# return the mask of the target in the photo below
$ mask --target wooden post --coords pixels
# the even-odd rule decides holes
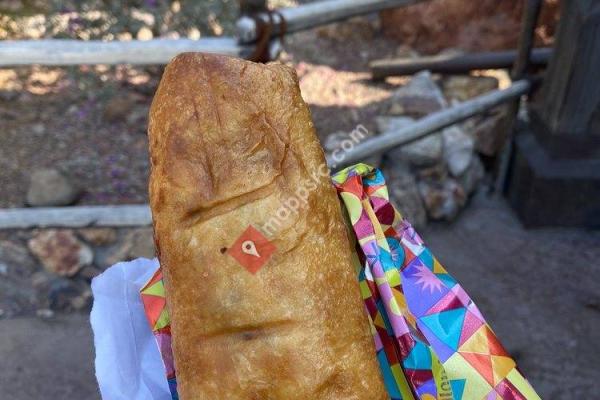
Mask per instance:
[[[516,139],[516,148],[508,190],[509,200],[526,226],[560,225],[600,227],[600,85],[597,80],[600,69],[600,0],[572,0],[564,2],[555,47],[543,85],[531,104],[530,123],[522,127]]]

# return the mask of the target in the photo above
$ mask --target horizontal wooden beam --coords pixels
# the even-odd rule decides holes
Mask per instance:
[[[106,226],[113,227],[126,227],[150,225],[152,221],[149,205],[114,205],[112,206],[80,206],[64,207],[0,209],[0,229],[16,229],[40,227],[68,227],[73,228]]]
[[[272,35],[280,34],[281,15],[285,20],[285,33],[292,33],[343,20],[356,16],[409,5],[417,3],[425,0],[325,0],[304,4],[299,6],[279,9],[273,16],[273,21],[275,25]],[[246,16],[239,19],[237,23],[237,35],[241,43],[249,43],[257,40],[258,35],[256,21]],[[255,16],[265,23],[269,23],[269,15],[262,13]]]
[[[128,41],[113,41],[109,42],[53,39],[37,40],[10,40],[0,41],[0,67],[37,64],[61,66],[89,64],[133,64],[137,65],[166,64],[176,55],[183,52],[200,52],[213,53],[244,57],[251,53],[251,47],[239,45],[235,38],[204,38],[199,40],[181,39],[156,39],[145,41],[134,40]]]
[[[435,73],[467,73],[476,69],[494,69],[511,68],[517,58],[517,50],[510,50],[506,51],[488,52],[453,55],[443,55],[413,58],[404,58],[375,60],[369,64],[373,79],[382,79],[389,76],[396,76],[411,75],[424,70],[428,70]],[[537,48],[532,50],[529,65],[536,66],[543,66],[547,64],[552,54],[552,48]]]

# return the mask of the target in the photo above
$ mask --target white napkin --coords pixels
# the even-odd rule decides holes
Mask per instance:
[[[119,263],[111,267],[92,281],[92,289],[94,301],[90,319],[93,331],[96,354],[95,365],[97,378],[103,400],[171,400],[165,369],[155,340],[144,312],[139,290],[151,277],[158,267],[158,261],[140,258],[133,261]]]

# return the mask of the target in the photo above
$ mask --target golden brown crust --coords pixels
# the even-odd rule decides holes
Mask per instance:
[[[388,398],[382,382],[368,325],[351,261],[351,252],[336,194],[326,174],[325,160],[314,131],[308,109],[300,95],[296,75],[292,69],[278,64],[262,65],[223,56],[189,53],[178,56],[167,67],[151,107],[149,133],[152,168],[150,194],[156,237],[165,278],[168,305],[172,321],[173,343],[180,395],[183,400],[296,400],[382,400]],[[277,249],[271,259],[253,276],[231,256],[223,253],[250,224],[268,235]],[[281,213],[282,205],[292,198],[300,199],[299,212]]]

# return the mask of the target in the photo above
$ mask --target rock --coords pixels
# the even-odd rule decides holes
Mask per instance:
[[[40,305],[52,311],[58,311],[81,310],[90,304],[92,295],[91,290],[87,282],[80,280],[69,279],[50,274],[44,271],[43,273],[36,274],[35,279],[31,281],[36,290]]]
[[[126,261],[141,257],[150,259],[155,257],[155,249],[152,228],[140,228],[129,232],[123,237],[119,243],[107,250],[98,252],[96,263],[101,268],[107,268],[119,262]]]
[[[79,235],[87,242],[94,245],[98,245],[98,246],[111,244],[115,242],[117,237],[117,233],[114,229],[108,228],[85,228],[78,231]]]
[[[56,276],[52,274],[45,270],[34,273],[31,277],[31,283],[32,287],[38,291],[44,291],[48,289],[50,283]]]
[[[444,94],[448,100],[464,101],[483,94],[498,88],[499,83],[497,78],[486,76],[456,75],[450,75],[443,80],[442,85],[442,89]]]
[[[0,243],[0,258],[2,273],[4,275],[9,275],[15,277],[29,277],[37,268],[35,260],[31,256],[26,247],[15,241],[9,240],[2,240]]]
[[[502,107],[496,109],[491,113],[475,119],[469,120],[466,124],[470,130],[471,135],[475,140],[475,149],[480,153],[489,156],[495,156],[502,147],[506,137],[507,127],[507,121],[506,108]]]
[[[399,58],[405,58],[414,59],[419,57],[419,53],[414,49],[411,47],[407,45],[401,45],[396,49],[395,54],[395,56]]]
[[[2,101],[9,102],[13,102],[18,101],[19,95],[20,95],[19,91],[15,90],[7,90],[4,89],[0,90],[0,100]]]
[[[449,171],[454,177],[462,175],[469,165],[473,156],[474,143],[473,139],[460,128],[458,126],[454,125],[443,130],[442,134],[443,140],[443,156]]]
[[[92,293],[91,291],[85,291],[84,293],[71,299],[71,307],[75,310],[82,311],[80,310],[89,309],[91,308],[93,298]]]
[[[56,277],[50,283],[47,296],[48,296],[48,300],[49,308],[54,311],[67,311],[74,308],[71,301],[81,295],[81,291],[75,282],[68,279]]]
[[[91,280],[102,273],[102,270],[99,269],[91,265],[82,268],[77,275],[80,279],[81,278],[87,282],[91,282]]]
[[[433,80],[431,73],[426,70],[415,75],[405,86],[401,87],[395,91],[391,98],[391,104],[387,114],[394,115],[399,115],[415,117],[421,117],[442,109],[447,108],[447,103],[440,89]]]
[[[339,131],[328,135],[324,142],[323,146],[327,154],[332,158],[334,162],[339,162],[343,160],[343,154],[353,148],[357,144],[373,136],[373,133],[365,129],[356,128],[355,130],[349,133],[347,132]],[[365,163],[375,167],[379,167],[383,156],[379,154],[366,158],[364,161]]]
[[[478,156],[474,156],[471,161],[468,167],[462,175],[457,178],[457,179],[463,190],[466,196],[468,196],[475,192],[479,184],[483,178],[485,173],[483,165],[480,160]]]
[[[78,239],[71,230],[46,230],[38,233],[29,240],[28,245],[30,250],[40,261],[46,270],[60,276],[73,276],[83,267],[92,263],[93,259],[93,253],[90,247]]]
[[[44,319],[49,319],[53,317],[55,312],[50,309],[37,309],[36,312],[37,317]]]
[[[442,136],[438,133],[434,133],[414,142],[391,150],[386,153],[387,158],[393,161],[400,160],[416,167],[430,166],[440,162],[442,158]],[[396,131],[413,123],[414,119],[407,117],[397,117],[379,116],[375,119],[378,131],[382,134],[392,131]]]
[[[150,40],[153,38],[153,33],[151,29],[149,27],[143,26],[138,31],[136,35],[137,39],[141,41]]]
[[[460,210],[464,205],[466,201],[466,196],[462,188],[455,180],[450,178],[442,182],[428,181],[420,181],[418,184],[419,191],[424,203],[429,217],[436,220],[442,219],[448,221],[454,220]]]
[[[440,182],[448,178],[448,171],[446,166],[443,162],[429,167],[416,169],[415,173],[417,180],[424,180],[435,181]]]
[[[37,135],[43,135],[46,131],[44,124],[39,123],[35,123],[31,128],[32,132]]]
[[[40,169],[32,172],[30,185],[27,194],[27,203],[31,206],[64,206],[72,204],[77,200],[80,194],[79,190],[62,174],[57,169]]]
[[[408,168],[396,165],[396,167],[388,168],[384,171],[389,192],[391,202],[400,212],[415,228],[419,229],[425,226],[427,221],[427,217],[423,202],[420,196],[418,188],[414,177]]]
[[[12,240],[0,240],[0,307],[4,312],[4,316],[8,318],[29,313],[35,311],[36,296],[36,292],[31,286],[30,281],[31,277],[39,267],[25,246],[18,241],[18,233],[11,233]]]

